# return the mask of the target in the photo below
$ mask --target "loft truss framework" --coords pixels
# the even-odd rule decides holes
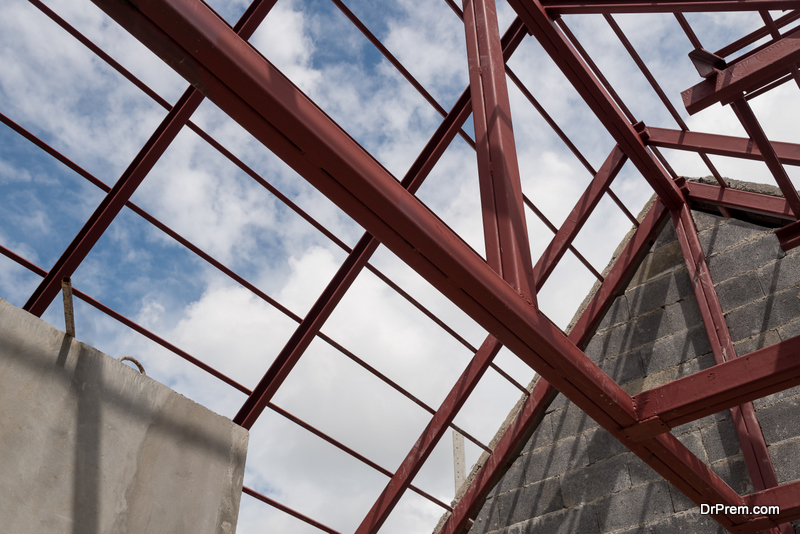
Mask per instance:
[[[560,391],[696,504],[780,505],[781,516],[716,515],[715,519],[730,532],[793,532],[787,522],[800,518],[800,480],[779,486],[751,401],[800,384],[799,338],[786,340],[738,360],[689,209],[699,206],[730,216],[741,211],[765,216],[780,227],[776,232],[784,250],[800,244],[800,198],[783,166],[800,164],[800,144],[769,141],[748,101],[786,82],[800,83],[800,28],[791,25],[800,17],[798,0],[684,0],[593,2],[508,0],[518,17],[501,36],[493,0],[444,0],[465,25],[470,84],[447,112],[341,0],[331,0],[443,117],[442,122],[406,174],[399,181],[247,42],[277,0],[255,0],[232,28],[201,0],[92,0],[99,7],[192,84],[172,106],[39,0],[28,1],[170,112],[112,188],[3,114],[2,122],[106,193],[102,202],[52,267],[45,270],[4,246],[0,252],[43,278],[23,307],[40,317],[121,211],[126,207],[296,322],[296,330],[252,391],[78,289],[74,295],[248,396],[233,421],[249,429],[266,409],[271,409],[390,478],[356,532],[378,532],[406,490],[416,492],[451,513],[439,532],[464,533],[492,486],[504,472]],[[132,202],[130,198],[182,129],[189,128],[349,254],[306,316],[297,315]],[[714,367],[631,397],[582,352],[593,331],[665,223],[675,226],[716,362]],[[274,404],[272,399],[317,336],[432,414],[430,421],[397,470],[390,471]],[[370,270],[475,354],[439,407],[432,408],[320,331],[362,270]],[[522,191],[507,83],[515,84],[592,175],[592,180],[561,227],[554,226]],[[716,104],[729,105],[750,137],[744,138],[690,131],[613,17],[618,13],[673,13],[692,46],[690,56],[703,80],[681,94],[690,115]],[[363,227],[367,231],[352,249],[190,120],[207,97]],[[593,168],[506,63],[525,38],[537,40],[616,142],[600,169]],[[484,261],[414,195],[457,134],[476,148],[486,253]],[[678,129],[655,127],[636,120],[570,30],[566,22],[571,14],[602,14],[678,124]],[[739,495],[669,432],[672,427],[730,408],[756,493]],[[413,485],[414,478],[446,431],[453,427],[490,455],[453,507]],[[526,395],[524,404],[495,446],[488,447],[452,422],[490,366]],[[476,348],[368,262],[381,243],[491,334]],[[538,310],[537,294],[568,250],[600,281],[599,289],[567,336]],[[608,196],[637,228],[609,272],[602,276],[572,245],[600,200]],[[683,12],[748,11],[760,13],[764,26],[713,53],[705,50]],[[707,156],[718,155],[763,161],[784,195],[780,198],[731,189]],[[610,188],[613,181],[628,160],[648,182],[658,197],[641,222],[635,218]],[[688,182],[676,176],[658,148],[698,152],[718,185]],[[507,347],[541,376],[530,392],[492,362],[502,346]],[[541,257],[532,259],[526,223],[526,207],[555,233]],[[327,533],[337,531],[245,486],[244,492]],[[461,129],[471,115],[475,129],[475,141]],[[740,53],[764,37],[768,42]],[[785,11],[774,19],[769,10]]]

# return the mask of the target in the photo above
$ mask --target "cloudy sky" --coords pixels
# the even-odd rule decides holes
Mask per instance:
[[[297,322],[234,282],[126,208],[73,276],[73,285],[252,389],[290,336]],[[131,200],[302,318],[347,255],[344,251],[191,131],[184,128]],[[113,185],[167,112],[25,0],[6,0],[0,4],[0,111],[104,182]],[[280,0],[250,42],[395,175],[401,178],[442,119],[330,2],[322,0]],[[277,395],[273,402],[388,469],[394,471],[429,419],[429,414],[317,338]],[[322,330],[330,337],[436,409],[472,354],[373,274],[364,271]],[[252,429],[245,484],[344,533],[354,530],[388,479],[269,410]],[[0,244],[48,270],[102,199],[103,192],[4,126],[0,126]],[[443,0],[348,1],[348,5],[446,110],[468,85],[463,25]],[[524,192],[555,225],[559,226],[592,177],[515,88],[510,91]],[[115,356],[136,355],[151,376],[223,415],[234,416],[245,396],[77,300],[77,338]],[[686,55],[692,47],[671,14],[615,17],[692,130],[745,135],[730,109],[716,105],[690,118],[682,108],[679,93],[700,80]],[[207,100],[191,119],[346,244],[353,247],[363,230]],[[612,140],[534,39],[527,39],[508,63],[596,169],[614,147]],[[87,0],[50,0],[44,3],[172,104],[188,84]],[[457,137],[417,196],[479,253],[483,246],[474,150]],[[602,16],[564,17],[637,118],[652,126],[677,127]],[[370,262],[475,346],[486,333],[387,250],[381,247]],[[490,369],[455,422],[488,444],[520,392]],[[559,326],[565,327],[595,279],[569,252],[539,295],[540,308]],[[606,197],[574,244],[600,272],[631,223]],[[796,85],[788,84],[750,102],[768,135],[776,140],[795,141],[800,107],[785,105],[797,96]],[[755,14],[686,15],[707,50],[715,50],[761,25]],[[317,532],[317,530],[244,495],[238,532]],[[413,493],[406,493],[382,533],[430,532],[443,510]],[[453,498],[452,454],[449,433],[414,482],[446,503]],[[21,307],[41,279],[0,255],[0,297]],[[627,164],[611,188],[636,215],[653,192],[632,166]],[[773,183],[764,165],[711,156],[721,173],[731,178]],[[690,177],[710,174],[697,155],[664,151],[676,172]],[[534,262],[553,235],[530,211],[528,221]],[[495,362],[524,385],[534,373],[505,350]],[[233,25],[246,7],[246,1],[214,0],[209,4]],[[501,32],[512,22],[514,12],[502,1],[498,4]],[[61,308],[56,302],[43,317],[62,329]],[[467,466],[476,461],[481,449],[467,442]],[[797,169],[786,168],[793,179],[800,179]]]

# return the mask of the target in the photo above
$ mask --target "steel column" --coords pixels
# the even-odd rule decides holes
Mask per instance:
[[[487,263],[525,297],[536,303],[532,280],[532,263],[524,212],[521,187],[505,73],[505,63],[503,58],[494,0],[464,0],[464,16],[475,134]]]

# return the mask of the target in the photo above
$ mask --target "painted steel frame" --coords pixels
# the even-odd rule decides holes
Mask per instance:
[[[255,293],[255,288],[128,201],[131,195],[185,124],[204,97],[208,97],[368,230],[304,320],[261,382],[252,392],[77,290],[76,295],[250,396],[235,419],[249,428],[266,407],[286,376],[359,273],[373,252],[381,241],[491,333],[438,410],[417,443],[395,474],[376,467],[392,478],[358,532],[376,532],[406,488],[422,493],[410,483],[503,343],[542,375],[512,424],[491,452],[486,463],[454,509],[442,532],[460,532],[539,421],[558,389],[695,502],[782,504],[781,517],[716,517],[730,532],[757,532],[800,517],[800,482],[776,487],[774,472],[756,466],[769,460],[750,401],[800,383],[800,367],[791,356],[800,348],[800,339],[790,339],[737,359],[688,209],[693,203],[745,210],[793,222],[800,213],[800,202],[781,164],[798,165],[800,144],[769,142],[742,96],[780,78],[798,60],[797,29],[781,36],[777,29],[798,17],[798,2],[785,0],[619,2],[582,4],[557,1],[509,0],[520,17],[501,41],[493,13],[493,0],[465,0],[465,11],[446,0],[466,24],[471,85],[448,114],[340,0],[333,2],[445,119],[401,184],[245,42],[277,0],[256,1],[233,30],[198,0],[92,0],[197,87],[186,91],[115,186],[111,189],[26,132],[16,129],[109,194],[53,268],[47,272],[3,247],[0,252],[44,277],[25,307],[40,316],[54,298],[62,276],[72,274],[125,204]],[[682,132],[633,124],[625,107],[557,17],[561,14],[602,12],[636,61],[637,55],[608,14],[617,13],[766,10],[790,8],[797,10],[725,48],[726,56],[766,31],[775,41],[737,59],[719,74],[684,93],[690,113],[716,102],[731,102],[753,140],[691,132],[679,121]],[[536,37],[618,144],[596,173],[552,121],[548,121],[593,174],[593,180],[535,267],[531,263],[523,204],[539,212],[520,191],[505,77],[512,79],[536,108],[540,106],[504,63],[523,38],[523,28]],[[580,351],[670,213],[674,221],[718,365],[652,390],[630,397]],[[628,158],[656,191],[658,199],[605,279],[569,336],[560,332],[536,309],[536,295],[604,194],[614,197],[608,186]],[[473,107],[487,243],[488,265],[412,195],[457,133],[473,144],[461,128],[470,111]],[[757,492],[741,498],[666,431],[672,427],[731,407]],[[673,181],[656,147],[765,160],[788,200],[728,188],[707,161],[721,186]],[[244,491],[330,533],[335,531],[248,488]],[[784,249],[800,242],[797,222],[779,231]],[[636,62],[666,104],[665,97],[640,60]],[[318,432],[320,437],[358,457],[358,453]],[[50,10],[37,0],[30,0],[39,10]]]

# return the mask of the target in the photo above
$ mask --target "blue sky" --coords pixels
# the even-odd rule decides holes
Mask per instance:
[[[294,322],[125,209],[72,278],[76,287],[252,388],[293,331]],[[192,132],[184,129],[131,200],[299,315],[303,316],[346,256],[343,251]],[[104,182],[113,184],[167,112],[23,0],[11,0],[0,7],[0,110]],[[250,41],[396,176],[402,176],[439,123],[439,116],[329,1],[281,0]],[[278,404],[389,469],[395,469],[428,420],[428,414],[317,339],[274,400]],[[370,273],[364,271],[322,331],[435,408],[468,361],[471,353]],[[345,533],[354,529],[385,484],[387,479],[269,411],[252,430],[246,484]],[[48,270],[102,198],[101,191],[2,125],[0,129],[0,243]],[[346,3],[447,110],[468,84],[462,24],[442,0],[380,2],[352,1]],[[592,178],[514,87],[510,91],[524,192],[558,226]],[[218,412],[232,417],[244,396],[79,301],[76,305],[78,338],[114,356],[132,354],[143,362],[149,375]],[[685,54],[692,48],[672,15],[618,16],[617,20],[693,130],[744,135],[731,111],[718,105],[689,118],[682,109],[678,92],[700,81]],[[363,232],[355,223],[206,100],[191,119],[351,247]],[[614,143],[535,41],[527,38],[509,64],[594,166],[599,168]],[[476,250],[483,251],[474,151],[458,137],[417,195]],[[88,1],[53,0],[47,4],[170,102],[175,102],[187,84]],[[638,119],[654,126],[676,127],[601,16],[565,18]],[[490,370],[455,422],[487,443],[520,395],[518,391]],[[371,262],[476,346],[486,333],[382,247]],[[542,311],[564,328],[595,280],[569,253],[539,296]],[[631,222],[606,198],[574,244],[601,272]],[[796,98],[797,88],[788,84],[751,102],[767,133],[777,140],[795,139],[800,106],[780,107],[781,99]],[[706,48],[714,50],[758,25],[757,15],[688,15]],[[282,513],[243,496],[239,532],[317,532]],[[433,528],[442,510],[414,494],[406,494],[383,532],[427,532]],[[414,483],[446,502],[453,498],[451,444],[446,436]],[[39,282],[39,278],[0,256],[0,296],[20,307]],[[636,215],[653,191],[629,164],[611,187]],[[772,182],[763,164],[712,158],[724,175],[739,179]],[[678,174],[709,175],[695,154],[666,154]],[[553,235],[528,211],[529,234],[535,258]],[[504,350],[496,362],[524,384],[533,372]],[[247,4],[217,0],[211,3],[230,23],[236,20]],[[513,20],[513,13],[503,1],[498,5],[501,31]],[[44,319],[63,326],[59,304],[46,312]],[[467,465],[478,459],[479,448],[467,443]]]

